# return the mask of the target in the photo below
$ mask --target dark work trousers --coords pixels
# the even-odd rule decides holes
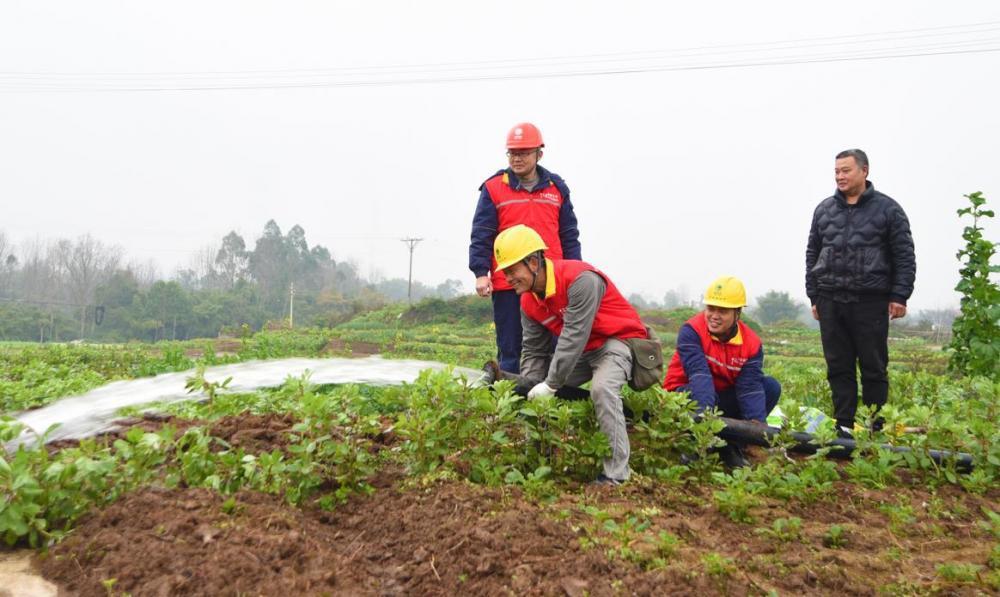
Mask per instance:
[[[825,298],[819,298],[816,303],[818,309],[822,344],[828,371],[828,380],[831,388],[835,419],[840,426],[853,428],[858,402],[857,370],[860,365],[863,404],[880,408],[886,403],[888,395],[888,378],[887,374],[888,354],[887,342],[889,321],[887,300],[877,300],[851,303],[839,302]]]
[[[492,292],[493,310],[498,352],[497,357],[501,370],[515,374],[519,372],[519,364],[522,346],[522,336],[520,298],[512,289]]]
[[[716,408],[721,412],[724,417],[735,419],[745,419],[741,411],[737,398],[735,386],[717,393],[717,397]],[[772,411],[777,404],[779,400],[781,392],[781,385],[775,378],[768,376],[763,376],[762,381],[765,397],[765,417]],[[675,391],[690,391],[690,387],[686,385],[677,388]]]

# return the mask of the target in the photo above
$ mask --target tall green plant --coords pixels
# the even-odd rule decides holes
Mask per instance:
[[[981,375],[1000,380],[1000,367],[996,366],[1000,358],[1000,286],[989,278],[992,273],[1000,272],[1000,265],[991,264],[991,260],[996,251],[996,243],[984,238],[980,218],[994,218],[994,211],[983,209],[986,200],[980,191],[964,196],[969,199],[971,206],[958,210],[959,217],[969,215],[974,219],[972,225],[965,227],[963,234],[966,246],[955,255],[964,264],[960,270],[961,279],[955,289],[962,293],[960,316],[953,321],[953,338],[949,346],[952,350],[949,365],[951,370],[968,375]]]

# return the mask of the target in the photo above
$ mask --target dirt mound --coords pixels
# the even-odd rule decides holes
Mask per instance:
[[[325,354],[347,354],[353,356],[367,356],[374,355],[394,350],[394,346],[391,342],[383,346],[377,343],[355,340],[350,342],[337,338],[333,338],[328,342],[323,351]]]
[[[83,595],[108,595],[108,587],[138,595],[300,594],[321,591],[336,582],[324,534],[300,511],[283,505],[279,499],[255,494],[240,495],[232,508],[223,508],[223,498],[213,492],[199,489],[171,490],[148,489],[129,496],[87,519],[67,541],[53,549],[40,563],[43,574],[71,593]]]
[[[44,576],[71,594],[198,595],[240,594],[259,595],[454,595],[764,594],[768,593],[869,595],[886,586],[888,591],[975,592],[969,583],[943,581],[937,569],[941,564],[961,563],[985,567],[994,540],[980,526],[983,512],[996,510],[1000,491],[977,497],[950,485],[932,491],[909,484],[876,491],[838,481],[828,499],[813,504],[766,499],[752,507],[753,523],[737,523],[722,512],[712,497],[721,487],[710,484],[663,484],[639,478],[619,488],[564,487],[555,502],[540,504],[525,498],[517,487],[491,488],[453,481],[422,485],[389,464],[370,482],[376,491],[370,496],[356,496],[332,511],[290,507],[277,497],[245,491],[229,499],[203,489],[144,489],[82,519],[71,536],[38,560]],[[290,416],[245,414],[205,424],[213,435],[250,453],[287,448],[287,437],[294,420]],[[377,450],[397,441],[386,418],[382,433],[373,438]],[[838,545],[829,544],[834,526],[843,533]],[[146,420],[139,424],[149,430],[159,421]]]
[[[288,414],[283,415],[273,414],[259,415],[244,414],[235,416],[226,416],[211,424],[209,434],[226,442],[233,448],[242,448],[246,453],[253,454],[271,451],[276,448],[283,450],[289,443],[289,434],[298,420],[293,416]]]
[[[647,580],[629,577],[638,571],[622,563],[609,561],[598,550],[582,551],[574,529],[554,520],[515,495],[454,483],[427,490],[396,491],[383,486],[372,498],[360,498],[333,512],[291,509],[275,497],[243,492],[228,506],[219,495],[201,489],[177,490],[148,489],[131,495],[83,521],[72,536],[40,559],[42,574],[73,594],[103,596],[112,590],[144,595],[294,594],[381,595],[426,594],[526,594],[611,595],[613,583],[622,583],[642,593],[660,592]]]
[[[360,496],[333,511],[291,508],[274,496],[243,492],[229,502],[211,491],[147,489],[133,494],[82,521],[74,534],[39,560],[43,575],[74,595],[107,595],[108,588],[139,595],[298,594],[371,595],[534,594],[538,595],[687,594],[757,594],[773,590],[798,594],[874,594],[876,587],[918,579],[926,590],[940,562],[984,562],[991,542],[971,531],[969,521],[956,520],[942,526],[966,536],[959,542],[917,533],[890,533],[876,504],[885,497],[874,491],[840,496],[837,503],[787,509],[770,503],[766,519],[799,515],[805,521],[796,540],[777,541],[753,525],[734,523],[711,505],[710,488],[669,489],[636,483],[620,490],[583,488],[546,507],[524,499],[517,490],[492,489],[455,482],[405,489],[398,487],[400,474],[374,479],[375,494]],[[656,566],[649,566],[657,547],[622,534],[629,517],[643,518],[677,538],[678,545]],[[823,539],[833,520],[844,526],[848,539],[847,549],[825,548]],[[617,525],[602,524],[588,508],[611,514]],[[910,491],[915,501],[928,497],[923,491]],[[961,591],[959,586],[937,585],[937,589]],[[949,501],[959,495],[939,496]]]

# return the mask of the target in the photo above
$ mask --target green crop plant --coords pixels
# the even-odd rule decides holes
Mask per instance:
[[[79,446],[52,453],[42,444],[35,447],[20,446],[9,458],[0,454],[0,492],[4,497],[0,510],[0,530],[4,540],[9,546],[24,540],[34,548],[62,537],[77,519],[93,505],[101,505],[114,500],[122,493],[152,478],[151,469],[162,462],[174,431],[167,429],[155,435],[136,430],[117,442],[121,452],[114,451],[91,440],[82,441]],[[0,444],[19,436],[22,425],[3,420],[0,424]]]
[[[657,536],[651,536],[652,522],[643,515],[627,514],[618,518],[610,512],[594,506],[586,505],[581,510],[593,520],[576,529],[584,532],[580,540],[582,548],[589,549],[599,546],[604,548],[605,555],[611,559],[618,559],[635,564],[646,570],[661,568],[666,566],[666,559],[676,552],[679,542],[679,538],[663,530]]]
[[[789,518],[779,518],[773,521],[771,526],[766,528],[759,528],[755,530],[756,534],[768,537],[783,543],[802,540],[802,518],[794,517]]]
[[[702,557],[702,562],[704,570],[708,575],[721,579],[725,579],[736,573],[736,567],[733,559],[723,556],[716,552],[709,552]]]
[[[917,521],[913,506],[907,503],[891,504],[887,502],[879,506],[879,510],[889,518],[889,529],[895,534],[906,534]]]
[[[118,583],[117,578],[110,578],[101,580],[101,586],[105,589],[106,593],[109,597],[113,597],[114,593],[114,586]]]
[[[696,404],[683,393],[665,391],[657,386],[640,393],[630,392],[626,394],[629,407],[633,412],[638,413],[630,439],[634,445],[631,467],[640,472],[665,481],[676,481],[693,467],[696,474],[707,474],[717,461],[711,449],[722,444],[713,430],[721,429],[722,424],[713,413],[709,413],[701,420],[694,418]],[[697,455],[699,459],[691,459],[690,466],[678,465],[681,454]]]
[[[610,546],[606,552],[609,557],[621,559],[636,564],[645,568],[649,567],[653,558],[648,553],[638,549],[638,543],[644,540],[644,534],[651,524],[649,520],[639,518],[635,516],[627,516],[620,523],[614,519],[608,519],[603,522],[602,531],[608,535]]]
[[[983,512],[987,519],[978,523],[980,528],[991,535],[995,539],[1000,540],[1000,513],[998,513],[983,507]]]
[[[410,404],[408,409],[398,417],[396,424],[396,432],[406,440],[401,448],[408,454],[407,464],[412,473],[431,473],[444,463],[447,457],[460,448],[453,442],[456,423],[461,423],[461,413],[456,411],[457,406],[454,401],[448,399],[453,390],[439,387],[431,375],[422,374],[411,388]]]
[[[840,479],[837,464],[815,455],[807,459],[799,461],[787,459],[781,454],[776,454],[763,463],[754,467],[734,472],[748,490],[757,495],[781,499],[786,501],[793,500],[808,504],[830,496],[834,490],[834,482]],[[717,473],[716,478],[728,485],[725,476]]]
[[[952,583],[963,584],[976,582],[979,573],[983,567],[979,565],[968,563],[956,563],[948,562],[936,566],[936,572],[939,578],[947,582]]]
[[[521,471],[515,468],[510,470],[506,475],[504,480],[506,484],[518,485],[522,487],[527,495],[536,499],[549,499],[554,498],[557,492],[554,484],[550,478],[552,470],[549,466],[540,466],[526,475],[522,474]]]
[[[721,481],[726,487],[713,493],[713,501],[720,512],[726,515],[735,522],[752,523],[754,519],[751,513],[751,509],[761,505],[762,501],[755,493],[760,490],[760,484],[748,482],[750,478],[750,473],[746,468],[736,470],[732,476],[724,475],[719,473],[716,479]]]
[[[846,474],[851,480],[871,488],[882,489],[898,481],[895,472],[902,461],[902,457],[897,453],[881,448],[874,440],[870,431],[862,430],[855,433],[855,449],[852,455],[852,462],[845,467]],[[863,406],[858,409],[866,417],[870,416],[873,411]]]
[[[987,561],[987,564],[989,568],[995,571],[1000,571],[1000,542],[992,547],[990,554]]]
[[[185,388],[189,393],[202,392],[207,396],[209,402],[213,402],[219,390],[224,390],[232,380],[231,376],[222,381],[208,381],[205,377],[205,365],[198,366],[194,375],[186,379]]]
[[[674,534],[664,530],[659,532],[654,543],[657,555],[661,558],[666,559],[672,558],[678,551],[682,542],[680,538]]]
[[[1000,287],[990,276],[1000,271],[1000,264],[993,264],[992,259],[996,251],[996,243],[985,238],[980,221],[986,218],[994,218],[994,212],[983,208],[987,201],[980,191],[966,196],[971,206],[957,210],[958,216],[972,216],[972,225],[965,227],[962,237],[967,244],[955,255],[962,263],[960,274],[961,278],[955,289],[961,294],[961,314],[953,321],[949,369],[967,375],[982,375],[1000,381],[1000,369],[997,365],[1000,360]]]
[[[831,526],[823,538],[823,545],[829,548],[835,549],[845,547],[848,542],[846,530],[841,526],[836,524]]]

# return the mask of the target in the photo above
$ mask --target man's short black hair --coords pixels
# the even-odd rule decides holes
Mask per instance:
[[[859,167],[868,168],[869,166],[869,162],[867,154],[863,150],[856,148],[852,149],[849,149],[842,151],[836,155],[836,159],[841,159],[850,157],[854,158]]]

